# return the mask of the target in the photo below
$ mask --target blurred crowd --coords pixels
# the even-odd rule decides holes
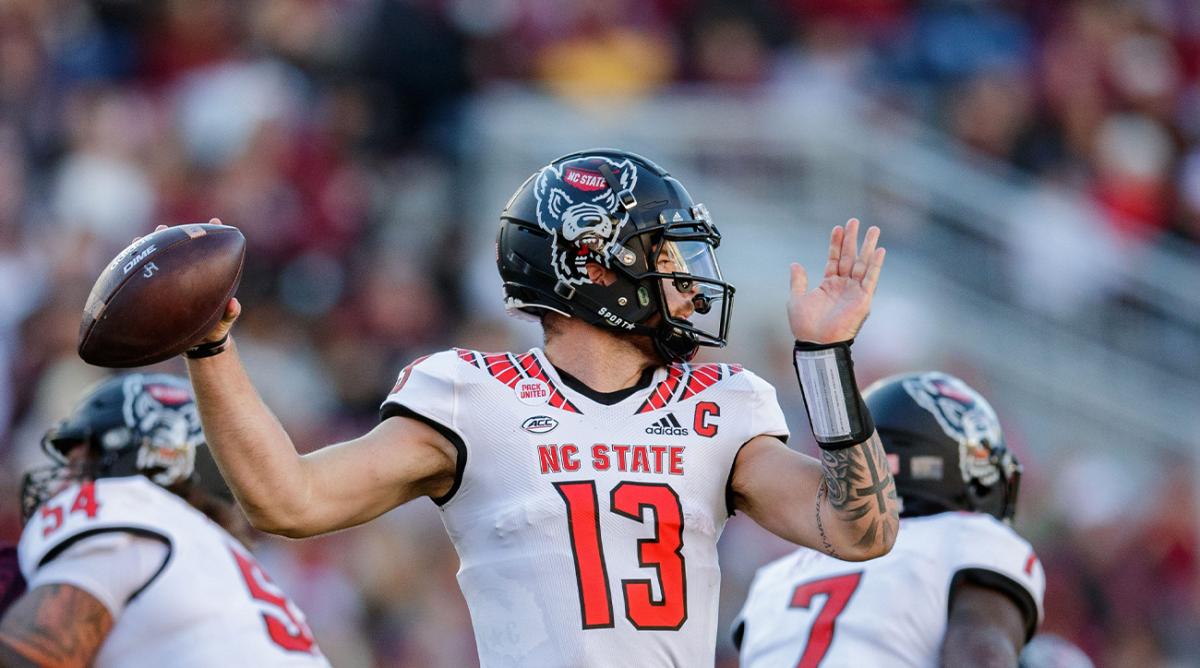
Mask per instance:
[[[1000,160],[1044,180],[1089,194],[1103,216],[1083,223],[1126,244],[1182,243],[1195,257],[1200,235],[1200,4],[1190,0],[1077,0],[1060,2],[961,0],[277,0],[0,0],[0,543],[18,538],[17,486],[21,470],[39,461],[38,437],[103,370],[85,366],[74,353],[81,307],[100,267],[135,236],[164,224],[219,218],[242,229],[249,242],[237,339],[255,381],[302,451],[369,429],[396,372],[417,355],[452,345],[501,350],[516,343],[505,322],[471,314],[463,268],[471,254],[456,192],[466,184],[461,107],[476,92],[515,85],[573,99],[603,93],[615,102],[681,86],[715,86],[734,95],[764,87],[786,87],[815,71],[853,83],[959,139],[967,160]],[[1104,666],[1195,665],[1200,659],[1200,602],[1193,469],[1188,462],[1160,461],[1161,475],[1134,482],[1101,456],[1084,463],[1048,460],[1020,442],[1020,426],[1009,425],[1029,471],[1017,524],[1039,549],[1049,575],[1046,628],[1078,643]],[[454,577],[458,563],[431,504],[417,502],[365,527],[309,541],[263,540],[266,567],[306,611],[325,651],[338,666],[472,666],[475,643]],[[733,520],[722,543],[725,583],[723,620],[736,610],[753,569],[787,548],[744,520]],[[789,397],[793,381],[773,350],[745,363],[784,371],[766,374]],[[719,664],[734,665],[733,647],[721,637]],[[985,390],[969,368],[951,369]],[[1094,498],[1107,484],[1112,499]]]

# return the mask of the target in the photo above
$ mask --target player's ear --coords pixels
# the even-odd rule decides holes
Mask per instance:
[[[616,275],[614,271],[604,267],[597,263],[590,262],[586,264],[586,268],[589,280],[593,283],[604,287],[613,284],[616,280]]]

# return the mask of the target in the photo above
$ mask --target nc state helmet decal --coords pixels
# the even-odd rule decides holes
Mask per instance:
[[[195,447],[204,441],[198,413],[189,393],[181,387],[152,378],[146,379],[139,375],[132,375],[125,380],[125,400],[123,408],[127,425],[134,425],[144,437],[137,454],[137,465],[140,470],[155,470],[152,480],[161,485],[170,485],[191,475],[194,465]]]
[[[992,448],[1002,443],[1002,432],[994,411],[983,397],[954,377],[934,372],[903,381],[903,387],[916,403],[933,415],[946,435],[959,444],[959,462],[964,481],[977,480],[986,485],[992,485],[999,479],[1000,471],[991,461]]]
[[[590,260],[608,268],[612,255],[611,245],[629,219],[629,214],[619,205],[617,196],[598,169],[601,164],[607,164],[618,181],[622,190],[633,190],[637,182],[637,167],[629,160],[616,161],[600,156],[585,156],[545,167],[538,175],[534,191],[537,207],[537,222],[541,228],[552,235],[552,265],[559,280],[569,285],[590,283],[585,266]]]

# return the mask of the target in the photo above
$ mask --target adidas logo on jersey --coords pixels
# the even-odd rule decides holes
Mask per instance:
[[[645,429],[645,433],[655,435],[661,435],[684,436],[689,435],[689,430],[681,425],[681,424],[672,413],[656,421]]]

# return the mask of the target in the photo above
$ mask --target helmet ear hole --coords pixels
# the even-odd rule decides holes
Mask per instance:
[[[104,432],[99,439],[99,444],[103,451],[110,451],[129,446],[134,439],[133,431],[128,427],[123,425]]]

